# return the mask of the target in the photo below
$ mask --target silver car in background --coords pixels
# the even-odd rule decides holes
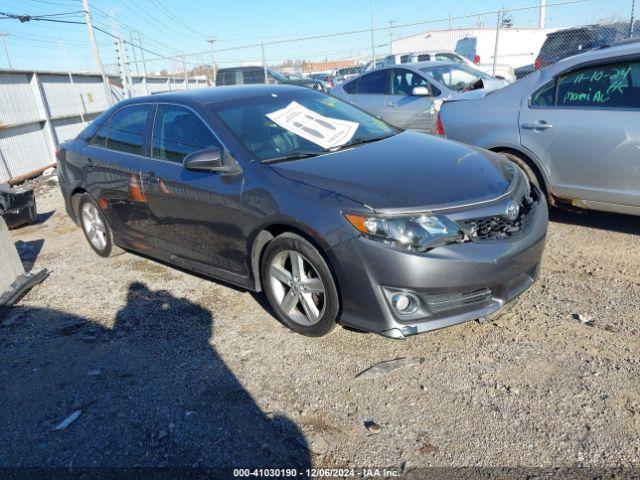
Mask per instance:
[[[483,72],[493,77],[506,80],[512,82],[516,80],[515,72],[512,66],[504,64],[497,64],[475,63],[456,52],[444,50],[431,50],[425,51],[389,55],[377,62],[375,68],[372,61],[367,64],[366,72],[386,66],[419,62],[430,62],[437,61],[452,62],[464,65]]]
[[[564,59],[490,95],[470,101],[456,101],[443,103],[440,113],[440,127],[448,138],[503,153],[527,173],[531,181],[547,192],[550,203],[571,205],[588,209],[640,215],[640,41],[588,52]]]
[[[508,81],[493,78],[470,67],[452,62],[436,62],[430,61],[384,67],[364,74],[331,90],[331,94],[361,108],[397,127],[431,133],[435,133],[438,107],[443,100],[473,98],[484,95],[489,91],[506,86]]]

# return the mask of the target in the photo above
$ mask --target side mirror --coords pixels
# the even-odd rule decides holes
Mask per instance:
[[[185,168],[192,171],[209,172],[229,173],[237,171],[232,165],[225,165],[223,158],[222,151],[217,148],[208,148],[210,149],[201,150],[190,154],[185,157],[183,164]]]
[[[431,93],[430,93],[428,88],[424,86],[417,86],[412,89],[412,96],[431,96]]]

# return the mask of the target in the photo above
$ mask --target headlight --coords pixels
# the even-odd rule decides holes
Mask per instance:
[[[401,216],[387,217],[349,213],[344,215],[351,225],[361,233],[369,237],[422,251],[441,245],[460,241],[465,237],[456,223],[441,215],[433,214],[423,214],[412,216]]]

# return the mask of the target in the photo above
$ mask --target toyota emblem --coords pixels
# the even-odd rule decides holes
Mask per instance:
[[[514,201],[512,199],[507,206],[506,211],[506,216],[508,220],[512,222],[515,221],[518,217],[520,212],[520,208],[518,204]]]

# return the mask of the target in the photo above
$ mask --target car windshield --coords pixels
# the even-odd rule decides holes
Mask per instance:
[[[271,161],[297,158],[325,153],[330,150],[315,138],[332,119],[353,122],[351,126],[355,129],[346,142],[334,147],[359,144],[377,140],[396,134],[398,130],[382,121],[336,98],[311,90],[272,93],[268,95],[217,102],[208,105],[211,110],[216,113],[230,130],[256,158],[262,161]],[[297,134],[290,130],[279,125],[267,116],[290,106],[294,102],[313,113],[321,116],[316,129],[308,126],[300,126],[311,134]],[[330,124],[327,128],[336,128]]]
[[[491,77],[481,72],[469,67],[462,65],[455,65],[444,65],[422,68],[421,71],[449,89],[460,92],[477,89],[483,87],[482,80],[490,79]]]

